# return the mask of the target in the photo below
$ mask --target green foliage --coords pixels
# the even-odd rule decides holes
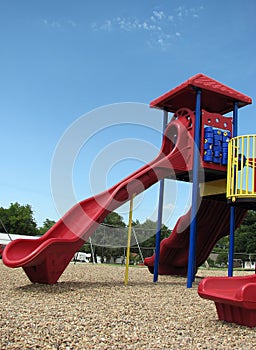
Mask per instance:
[[[55,223],[55,221],[48,219],[45,220],[42,227],[37,228],[37,225],[33,216],[32,208],[29,204],[25,205],[20,205],[18,202],[10,204],[9,208],[0,207],[0,218],[3,223],[4,227],[3,228],[0,222],[0,231],[5,232],[5,228],[8,233],[12,234],[29,235],[33,236],[36,235],[42,235],[50,229]]]
[[[151,220],[147,219],[144,223],[140,224],[138,222],[135,228],[137,236],[140,242],[143,242],[140,244],[141,248],[146,247],[155,247],[156,235],[157,223]],[[167,226],[163,225],[162,224],[161,233],[161,240],[165,238],[170,236],[171,232],[171,231]],[[145,232],[147,232],[147,237],[150,234],[150,237],[144,241],[139,237],[141,237],[145,236]],[[151,234],[149,232],[147,231],[151,231]]]
[[[39,227],[38,232],[39,235],[42,235],[48,231],[55,223],[55,221],[48,219],[47,219],[43,222],[43,226],[41,227]]]
[[[37,225],[34,219],[32,209],[30,205],[21,205],[17,202],[12,204],[7,209],[0,206],[0,217],[8,233],[14,234],[29,235],[37,235],[38,233],[37,229]],[[1,227],[1,231],[4,232],[4,228]]]
[[[254,261],[256,254],[256,213],[253,211],[248,211],[247,214],[240,227],[236,230],[235,235],[234,254],[234,258],[240,259],[244,261],[249,259],[249,257]],[[220,239],[214,248],[214,252],[219,254],[215,263],[221,265],[226,265],[228,260],[229,240],[229,235]]]
[[[220,253],[219,253],[216,260],[216,265],[222,266],[226,266],[228,262],[228,253],[224,251]]]
[[[127,227],[123,221],[123,219],[117,212],[112,212],[107,216],[102,225],[100,225],[92,236],[93,247],[94,253],[103,259],[105,257],[107,263],[109,263],[117,258],[125,255],[126,247],[124,246],[120,246],[120,237],[127,234]],[[156,231],[157,223],[148,219],[144,222],[140,224],[139,220],[133,221],[133,228],[135,231],[140,247],[143,251],[144,258],[148,255],[152,255],[152,249],[149,248],[155,247]],[[131,247],[131,254],[130,263],[136,263],[141,260],[138,247],[135,245]],[[163,225],[161,232],[161,239],[168,237],[171,233],[167,226]],[[80,250],[89,253],[91,248],[88,241]],[[106,238],[111,245],[112,246],[106,246]],[[150,237],[147,239],[142,239],[145,237]],[[127,243],[122,240],[124,245]]]
[[[121,227],[125,227],[126,226],[124,222],[123,221],[123,217],[119,215],[119,214],[115,212],[111,212],[111,213],[107,215],[103,222],[103,224],[111,226]]]
[[[236,230],[235,237],[235,252],[240,253],[247,253],[247,258],[249,253],[250,254],[256,253],[256,213],[253,211],[248,211],[248,212],[241,226]]]
[[[214,251],[215,251],[218,252],[216,251],[228,250],[229,244],[229,236],[224,236],[226,237],[222,237],[217,243],[214,249]]]
[[[208,262],[209,267],[214,267],[215,263],[214,260],[208,257],[207,260],[207,264]]]
[[[80,248],[80,252],[91,253],[91,249],[90,244],[86,243]]]

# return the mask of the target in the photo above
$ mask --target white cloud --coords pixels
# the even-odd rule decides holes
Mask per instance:
[[[150,29],[147,23],[145,22],[143,22],[143,26],[142,24],[143,29],[148,30]]]
[[[188,8],[184,6],[178,6],[175,11],[180,19],[182,19],[186,17],[198,18],[200,17],[200,13],[204,8],[203,6],[197,7],[192,7]]]
[[[61,23],[59,21],[53,20],[50,21],[46,19],[43,20],[44,25],[52,28],[61,28]]]
[[[78,26],[77,25],[76,22],[72,20],[68,20],[67,22],[70,26],[74,28]]]
[[[106,20],[105,20],[101,27],[102,30],[111,31],[112,29],[112,20],[108,20],[110,19]]]
[[[107,19],[102,23],[93,23],[91,27],[93,30],[111,31],[117,31],[135,33],[147,35],[148,37],[145,42],[151,47],[157,46],[164,50],[165,50],[172,45],[174,40],[176,41],[182,37],[182,32],[181,21],[186,20],[199,18],[199,13],[203,10],[203,6],[196,8],[197,7],[188,8],[184,6],[180,6],[171,12],[167,13],[167,11],[159,10],[153,10],[151,14],[147,17],[142,18],[134,17],[122,17],[120,16]]]
[[[130,18],[118,17],[117,18],[113,18],[112,23],[113,21],[113,28],[120,29],[123,31],[131,31],[136,30],[137,24],[135,20],[133,22]]]
[[[153,11],[153,15],[156,19],[161,20],[165,18],[165,15],[163,11]]]
[[[77,25],[76,22],[70,19],[68,20],[52,20],[44,19],[43,22],[44,25],[49,28],[54,29],[64,29],[70,27],[74,28],[78,26]]]

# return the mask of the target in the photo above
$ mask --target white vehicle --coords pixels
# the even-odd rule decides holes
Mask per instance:
[[[76,252],[74,256],[74,261],[85,262],[89,263],[90,262],[91,254],[89,253],[80,252]]]

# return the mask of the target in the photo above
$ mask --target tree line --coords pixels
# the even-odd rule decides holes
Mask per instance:
[[[243,262],[248,260],[255,261],[256,259],[256,211],[249,210],[246,215],[240,227],[236,229],[235,233],[234,252],[234,258],[243,261]],[[219,265],[227,265],[228,261],[229,241],[229,235],[219,240],[217,244],[214,249],[214,252],[218,253],[218,255],[216,263]]]
[[[112,212],[105,218],[103,222],[92,236],[93,248],[95,256],[100,256],[104,261],[108,262],[115,261],[116,258],[124,257],[126,252],[127,238],[128,229],[121,216],[117,212]],[[140,254],[142,253],[143,257],[151,256],[154,252],[157,222],[147,219],[141,224],[138,219],[132,222],[132,235],[133,239],[131,243],[131,252],[130,259],[131,263],[143,262]],[[161,230],[161,239],[168,237],[171,233],[171,231],[166,225],[162,225]],[[88,242],[82,247],[82,251],[89,253],[92,248]],[[109,238],[106,244],[106,236]]]

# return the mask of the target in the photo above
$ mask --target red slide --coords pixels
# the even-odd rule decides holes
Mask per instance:
[[[226,203],[212,199],[207,199],[207,197],[203,197],[197,215],[197,234],[196,257],[196,266],[197,268],[204,263],[219,239],[229,233],[230,208]],[[188,256],[189,244],[190,219],[190,210],[178,220],[171,234],[168,238],[162,240],[160,245],[159,268],[159,275],[187,275]],[[150,272],[154,273],[154,256],[145,259],[144,264],[148,267]],[[238,226],[243,218],[246,212],[245,210],[237,209],[236,214],[236,226]]]
[[[40,238],[35,240],[25,239],[18,239],[9,243],[3,251],[3,263],[11,268],[22,267],[32,282],[53,284],[57,281],[74,255],[95,230],[108,214],[123,204],[131,198],[134,193],[138,194],[145,190],[161,179],[167,177],[175,177],[175,174],[184,173],[192,168],[193,148],[193,128],[191,128],[191,120],[181,116],[180,118],[174,118],[168,126],[164,135],[161,149],[159,154],[154,160],[120,182],[108,190],[100,194],[80,202],[73,207],[46,233]]]

